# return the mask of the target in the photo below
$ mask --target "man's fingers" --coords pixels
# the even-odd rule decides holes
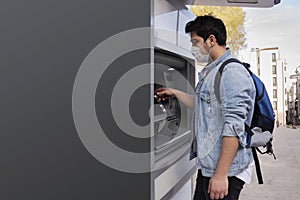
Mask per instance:
[[[163,91],[167,88],[163,87],[161,88],[159,88],[155,90],[155,93],[162,91]]]
[[[160,92],[156,92],[156,95],[160,97],[166,94],[168,92],[164,91],[158,91]]]
[[[214,193],[214,198],[212,199],[219,199],[219,193]]]
[[[226,196],[228,196],[223,194],[225,193],[220,193],[210,192],[210,198],[213,199],[222,199]]]
[[[217,199],[217,193],[214,192],[212,186],[211,187],[211,182],[209,182],[208,188],[208,192],[210,195],[210,199]]]
[[[223,194],[225,193],[220,193],[219,198],[222,199],[223,199],[225,195]]]
[[[168,95],[167,91],[159,91],[161,92],[157,92],[156,95],[157,95],[159,100],[161,101],[165,101],[167,96],[168,96]]]
[[[214,193],[211,192],[210,195],[210,199],[214,200],[215,198]]]

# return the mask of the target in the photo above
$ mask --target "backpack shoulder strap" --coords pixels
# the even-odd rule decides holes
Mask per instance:
[[[256,150],[257,149],[259,148],[251,147],[252,148],[252,152],[254,160],[256,171],[258,182],[259,184],[263,184],[262,172],[261,171],[260,164]]]
[[[216,96],[216,100],[217,99],[219,103],[221,103],[220,94],[220,83],[223,70],[226,65],[232,62],[236,62],[242,64],[242,65],[244,64],[237,59],[235,58],[231,58],[223,62],[219,69],[218,70],[218,71],[215,78],[214,87],[214,91]]]

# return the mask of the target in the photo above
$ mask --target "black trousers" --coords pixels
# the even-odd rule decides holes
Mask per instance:
[[[198,170],[198,173],[195,192],[194,196],[194,200],[210,200],[210,196],[208,192],[207,193],[210,177],[206,177],[202,176],[201,170]],[[239,196],[244,184],[244,181],[243,181],[238,178],[234,176],[232,177],[228,177],[229,186],[228,191],[228,195],[221,200],[238,200],[239,198]]]

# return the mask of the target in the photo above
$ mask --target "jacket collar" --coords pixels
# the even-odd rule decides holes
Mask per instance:
[[[226,50],[224,54],[214,61],[210,63],[207,64],[204,68],[198,75],[199,81],[203,80],[207,75],[208,73],[222,62],[225,60],[226,60],[227,57],[231,55],[231,50],[228,48],[226,48]]]

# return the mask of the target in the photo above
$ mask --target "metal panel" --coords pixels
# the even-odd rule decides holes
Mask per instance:
[[[165,196],[169,191],[187,175],[188,175],[189,171],[194,170],[195,168],[195,160],[189,161],[189,155],[187,155],[184,157],[172,166],[159,176],[155,179],[155,200],[159,200]]]

